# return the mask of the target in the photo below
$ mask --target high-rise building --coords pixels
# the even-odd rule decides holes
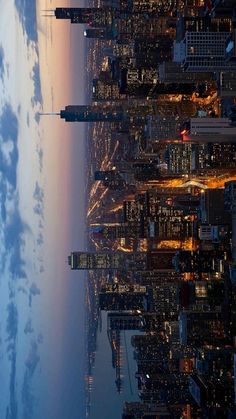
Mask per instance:
[[[221,143],[217,142],[211,143],[194,143],[187,141],[179,143],[168,144],[166,154],[165,155],[169,173],[178,175],[182,174],[197,173],[207,173],[207,171],[219,169],[232,169],[236,167],[236,143]]]
[[[191,94],[195,91],[196,87],[193,83],[171,83],[167,84],[158,82],[158,74],[157,69],[151,68],[148,69],[144,68],[138,68],[123,68],[120,74],[120,93],[125,94],[128,96],[141,97],[158,98],[159,95],[166,95],[183,94],[187,95]]]
[[[87,24],[90,26],[98,28],[100,27],[104,27],[110,24],[114,18],[115,10],[109,7],[99,8],[84,8],[60,7],[55,9],[55,15],[56,19],[70,19],[72,23],[83,24]]]
[[[213,0],[211,1],[211,5],[210,12],[211,16],[218,17],[216,16],[223,17],[227,17],[231,18],[232,16],[235,12],[235,4],[234,0]]]
[[[226,210],[225,205],[224,198],[225,200],[224,193],[224,189],[209,189],[201,193],[200,202],[200,219],[203,223],[207,223],[211,225],[221,225],[226,224],[230,222],[230,217]]]
[[[196,148],[190,143],[186,142],[184,143],[177,143],[169,144],[167,148],[166,155],[166,160],[168,168],[168,173],[179,175],[191,173],[196,170],[196,161],[195,163]]]
[[[113,59],[113,57],[120,58],[128,57],[129,58],[134,58],[134,41],[126,44],[124,43],[125,44],[116,43],[112,48],[112,49],[109,54],[109,50],[106,48],[104,51],[105,54],[109,56],[110,55]]]
[[[191,401],[191,396],[189,392],[188,385],[188,376],[183,373],[176,374],[170,373],[168,374],[147,374],[148,378],[145,374],[136,375],[138,379],[139,397],[145,402],[167,403],[167,405],[176,404],[180,404],[187,403]]]
[[[117,35],[116,31],[113,30],[108,27],[109,28],[88,28],[84,30],[84,37],[94,39],[109,40],[113,40],[117,39]]]
[[[230,406],[234,406],[234,394],[233,381],[231,377],[226,378],[224,377],[217,378],[205,376],[205,377],[195,374],[190,377],[189,384],[190,393],[199,407],[205,408],[209,408],[211,413],[215,407],[216,409],[214,417],[224,417],[224,413],[228,411],[221,410],[221,408],[229,409]]]
[[[165,33],[169,28],[169,36],[175,33],[174,29],[170,30],[171,20],[169,16],[162,16],[147,12],[143,13],[138,11],[134,12],[129,7],[124,10],[120,7],[119,8],[106,6],[101,8],[57,8],[55,11],[55,15],[57,19],[70,19],[72,23],[85,24],[97,29],[103,29],[108,32],[116,33],[116,38],[121,42],[126,42],[141,36],[142,37],[146,36],[149,37],[157,36]]]
[[[135,180],[140,181],[145,181],[158,179],[160,176],[160,172],[159,165],[155,162],[138,162],[132,164],[132,172],[133,170]]]
[[[154,232],[153,236],[159,240],[184,240],[190,237],[193,237],[193,229],[194,229],[192,217],[186,215],[187,213],[184,209],[176,208],[171,205],[160,205],[156,216],[154,222]]]
[[[129,310],[131,311],[115,312],[108,313],[107,322],[108,323],[107,328],[111,330],[142,330],[144,326],[143,322],[143,318],[142,314],[141,314],[136,311],[133,311]]]
[[[144,36],[139,38],[135,39],[134,44],[134,51],[136,63],[136,67],[148,68],[152,67],[152,69],[156,67],[158,63],[162,63],[164,61],[168,61],[172,59],[172,50],[173,40],[167,35],[161,35],[154,38],[148,38]]]
[[[228,143],[232,142],[235,143],[236,131],[236,127],[232,126],[228,118],[210,118],[205,117],[201,118],[190,118],[190,133],[187,137],[191,141],[203,143],[206,142],[211,143],[209,142],[218,143],[216,142],[224,143],[222,142]]]
[[[234,348],[219,348],[215,349],[204,348],[197,350],[196,365],[196,369],[198,374],[202,376],[206,375],[217,378],[228,375],[233,372],[234,356],[235,352]]]
[[[127,42],[134,39],[145,38],[157,38],[166,34],[169,28],[170,21],[170,17],[161,17],[153,15],[149,15],[145,13],[138,14],[132,13],[128,15],[125,13],[119,16],[115,23],[116,28],[118,33],[117,37],[120,42]],[[175,32],[174,30],[172,36],[173,36]],[[168,36],[170,37],[170,33]]]
[[[175,418],[184,417],[191,413],[193,418],[196,413],[196,417],[201,415],[201,410],[195,406],[189,404],[183,403],[182,404],[178,403],[172,405],[164,403],[155,403],[152,401],[151,403],[131,402],[126,402],[124,406],[123,411],[122,419],[152,419],[163,418],[168,419]]]
[[[165,271],[173,271],[174,269],[172,260],[175,253],[174,251],[157,250],[150,252],[132,252],[128,253],[119,251],[113,252],[72,252],[68,259],[68,263],[72,270],[98,270],[102,269],[107,270],[142,271],[148,270]],[[189,252],[185,252],[187,256]],[[191,258],[190,253],[189,256]]]
[[[175,270],[180,273],[185,272],[215,272],[218,268],[217,261],[222,262],[226,257],[225,252],[213,251],[198,251],[194,252],[188,251],[179,251],[158,249],[146,252],[132,252],[128,253],[119,251],[113,252],[72,252],[68,259],[68,262],[72,270],[97,270],[101,269],[106,270],[143,271],[172,272]]]
[[[98,225],[95,226],[90,228],[90,233],[92,237],[96,238],[114,240],[122,238],[136,238],[141,236],[142,231],[140,223],[135,223],[131,222],[133,223],[106,223]]]
[[[129,253],[129,254],[122,252],[72,252],[69,257],[68,262],[72,270],[96,270],[101,269],[110,270],[114,269],[123,270],[131,270],[138,269],[142,270],[146,268],[147,262],[147,257],[146,253]]]
[[[177,320],[178,316],[179,308],[179,291],[180,291],[178,283],[167,283],[162,284],[158,284],[152,287],[152,299],[151,310],[156,313],[157,313],[162,317],[163,321]]]
[[[70,105],[65,107],[65,110],[60,111],[60,117],[64,119],[67,122],[95,122],[99,121],[116,122],[120,122],[124,119],[123,110],[121,106],[114,108],[114,109],[105,105],[103,107],[95,105]]]
[[[209,72],[193,72],[189,73],[185,71],[184,72],[184,67],[180,64],[176,62],[168,61],[164,61],[163,63],[158,66],[159,81],[162,83],[196,83],[209,81],[213,79],[213,75]]]
[[[111,170],[109,171],[96,171],[94,177],[95,181],[101,181],[105,187],[107,187],[111,189],[112,190],[122,190],[126,188],[127,183],[127,179],[125,178],[125,174],[119,172],[115,170]]]
[[[65,107],[65,109],[60,111],[60,117],[67,122],[116,122],[124,124],[129,124],[129,126],[142,125],[144,126],[150,116],[155,116],[159,115],[164,116],[174,115],[189,119],[191,117],[196,113],[196,107],[190,100],[181,101],[171,100],[173,99],[171,95],[162,95],[158,101],[152,101],[152,100],[139,103],[138,102],[131,104],[127,101],[126,102],[104,103],[98,103],[91,105],[69,105]]]
[[[234,210],[236,202],[236,181],[230,181],[225,183],[224,196],[224,205],[226,210],[230,211]]]
[[[144,123],[148,115],[153,115],[157,114],[158,110],[158,106],[153,103],[148,104],[132,106],[127,104],[120,104],[110,105],[106,104],[92,105],[69,105],[65,107],[65,110],[60,111],[60,117],[64,119],[68,122],[96,122],[100,121],[107,122],[118,122],[127,121],[137,123]]]
[[[120,86],[120,93],[128,96],[141,97],[145,97],[151,95],[157,87],[158,83],[157,74],[157,70],[153,68],[148,69],[142,68],[123,68],[120,72],[120,78],[119,82]]]
[[[151,251],[147,253],[147,270],[164,271],[168,272],[173,271],[174,271],[173,259],[175,254],[175,252],[170,250],[159,250],[155,251]]]
[[[123,212],[124,222],[137,222],[141,219],[143,211],[143,206],[142,201],[144,200],[125,200],[123,203]]]
[[[183,16],[187,16],[195,17],[199,16],[201,17],[205,15],[205,7],[206,5],[205,0],[178,0],[177,5],[177,13],[179,10]]]
[[[100,79],[93,79],[92,93],[92,97],[93,101],[97,102],[98,101],[105,101],[116,100],[121,99],[120,90],[117,81],[112,80],[108,80],[104,81]]]
[[[182,16],[179,14],[176,25],[176,39],[179,43],[184,37],[186,32],[191,32],[195,33],[202,32],[231,32],[233,28],[232,20],[228,18],[211,18],[208,16]]]
[[[221,98],[235,98],[236,96],[236,76],[235,71],[224,71],[220,73],[219,93]]]
[[[224,322],[222,317],[222,313],[218,310],[206,311],[199,310],[197,311],[185,310],[180,312],[179,320],[180,340],[181,344],[186,345],[192,345],[196,347],[200,347],[209,346],[217,347],[227,342],[226,336],[224,328]]]
[[[148,290],[146,286],[137,285],[115,284],[107,285],[101,288],[99,295],[99,305],[101,310],[112,311],[116,311],[138,310],[147,311],[149,307]]]
[[[177,272],[181,273],[186,272],[205,273],[210,273],[217,272],[219,273],[223,271],[223,262],[227,259],[228,255],[227,255],[222,251],[208,250],[210,251],[204,250],[200,250],[195,252],[183,251],[177,251],[173,259],[173,264]]]
[[[149,145],[153,146],[160,141],[171,140],[181,139],[181,129],[186,118],[181,118],[178,116],[170,115],[166,116],[162,116],[158,115],[156,116],[151,116],[147,118],[147,122],[145,126],[145,136]]]
[[[223,71],[227,69],[230,70],[234,64],[227,63],[225,59],[226,45],[226,41],[230,34],[229,32],[191,32],[187,31],[183,40],[179,43],[175,43],[174,48],[174,61],[183,64],[185,71],[190,72]]]
[[[171,12],[176,9],[177,2],[176,0],[172,0],[167,2],[164,1],[166,0],[147,0],[149,1],[141,0],[133,0],[132,3],[132,8],[133,12],[157,14],[155,15],[160,16],[169,16],[173,13]]]
[[[235,263],[236,259],[236,208],[236,182],[234,181],[230,181],[225,183],[224,198],[224,205],[226,210],[229,214],[230,216],[230,220],[227,216],[226,220],[230,222],[230,226],[232,226],[231,242],[232,256]]]

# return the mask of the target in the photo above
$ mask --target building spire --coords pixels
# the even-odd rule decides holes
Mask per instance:
[[[42,112],[44,113],[39,113],[41,117],[42,116],[57,116],[61,114],[58,112]]]
[[[55,9],[42,9],[41,12],[44,13],[44,12],[46,13],[41,16],[48,17],[55,17]]]

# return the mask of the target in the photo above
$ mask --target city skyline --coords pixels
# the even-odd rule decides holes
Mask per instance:
[[[35,0],[29,4],[12,0],[3,5],[0,21],[0,166],[1,274],[0,365],[3,393],[0,405],[0,416],[9,419],[26,418],[73,419],[138,419],[164,417],[177,419],[199,417],[232,419],[236,414],[235,288],[236,234],[235,204],[236,194],[236,66],[235,5],[233,0],[197,0],[93,2],[79,4],[77,0]]]

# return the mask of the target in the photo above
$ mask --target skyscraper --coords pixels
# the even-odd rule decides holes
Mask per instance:
[[[145,124],[149,116],[165,115],[180,115],[188,117],[192,115],[193,109],[195,114],[195,107],[187,105],[194,105],[189,101],[174,101],[167,95],[163,95],[160,101],[147,101],[144,103],[135,103],[131,105],[129,102],[118,103],[112,104],[102,103],[91,105],[69,105],[65,107],[65,110],[61,110],[60,115],[61,118],[68,122],[120,122],[134,124]]]
[[[174,50],[174,61],[183,64],[186,71],[194,72],[217,71],[222,71],[228,68],[230,70],[233,66],[225,61],[226,45],[226,41],[230,34],[229,32],[191,32],[187,31],[183,40],[178,43],[175,43]]]
[[[114,14],[115,10],[111,8],[107,7],[101,8],[65,8],[59,8],[61,7],[55,9],[55,17],[58,19],[70,19],[71,23],[84,24],[88,24],[89,26],[98,28],[101,27],[105,27],[110,24],[113,18],[114,18]]]
[[[229,142],[235,143],[236,133],[236,127],[231,125],[229,118],[210,118],[205,117],[201,118],[190,118],[190,130],[189,139],[192,141],[205,143],[203,142],[226,143],[231,143]]]
[[[175,270],[172,261],[175,251],[156,250],[151,252],[132,252],[128,253],[120,251],[111,252],[72,252],[68,259],[68,263],[72,270],[98,270],[102,269],[107,270],[142,271],[148,270],[165,271],[169,272]],[[185,252],[185,256],[189,256],[191,258],[190,252]]]
[[[99,305],[102,310],[110,311],[129,310],[138,310],[147,311],[148,307],[148,291],[147,287],[138,285],[129,285],[125,284],[121,285],[117,284],[113,284],[111,285],[107,285],[102,288],[99,294]]]
[[[192,83],[203,82],[212,80],[213,76],[210,72],[193,72],[189,73],[185,71],[182,65],[176,62],[169,61],[165,61],[158,66],[159,81],[162,83]]]
[[[130,270],[132,271],[136,269],[139,270],[145,270],[147,265],[147,257],[146,253],[126,253],[118,251],[114,252],[110,251],[111,252],[72,252],[68,259],[68,262],[72,270],[123,270],[127,271]]]
[[[96,122],[100,121],[107,122],[117,122],[128,121],[136,123],[143,123],[146,119],[148,115],[152,115],[158,113],[158,106],[152,102],[151,104],[139,105],[132,106],[127,104],[122,104],[109,105],[105,104],[93,105],[70,105],[65,107],[65,110],[60,111],[60,117],[64,119],[68,122]]]

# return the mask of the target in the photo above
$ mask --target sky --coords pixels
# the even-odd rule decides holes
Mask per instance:
[[[39,116],[43,112],[57,112],[68,104],[84,102],[84,48],[81,28],[71,28],[70,22],[60,22],[43,16],[42,10],[68,4],[69,0],[0,0],[1,11],[0,22],[0,222],[1,245],[0,250],[0,379],[2,386],[0,402],[0,417],[11,419],[39,419],[44,418],[71,419],[84,417],[83,369],[84,359],[84,279],[82,274],[70,272],[66,262],[69,251],[84,248],[84,147],[84,129],[81,125],[71,126],[56,116]],[[70,5],[80,4],[77,0]]]

